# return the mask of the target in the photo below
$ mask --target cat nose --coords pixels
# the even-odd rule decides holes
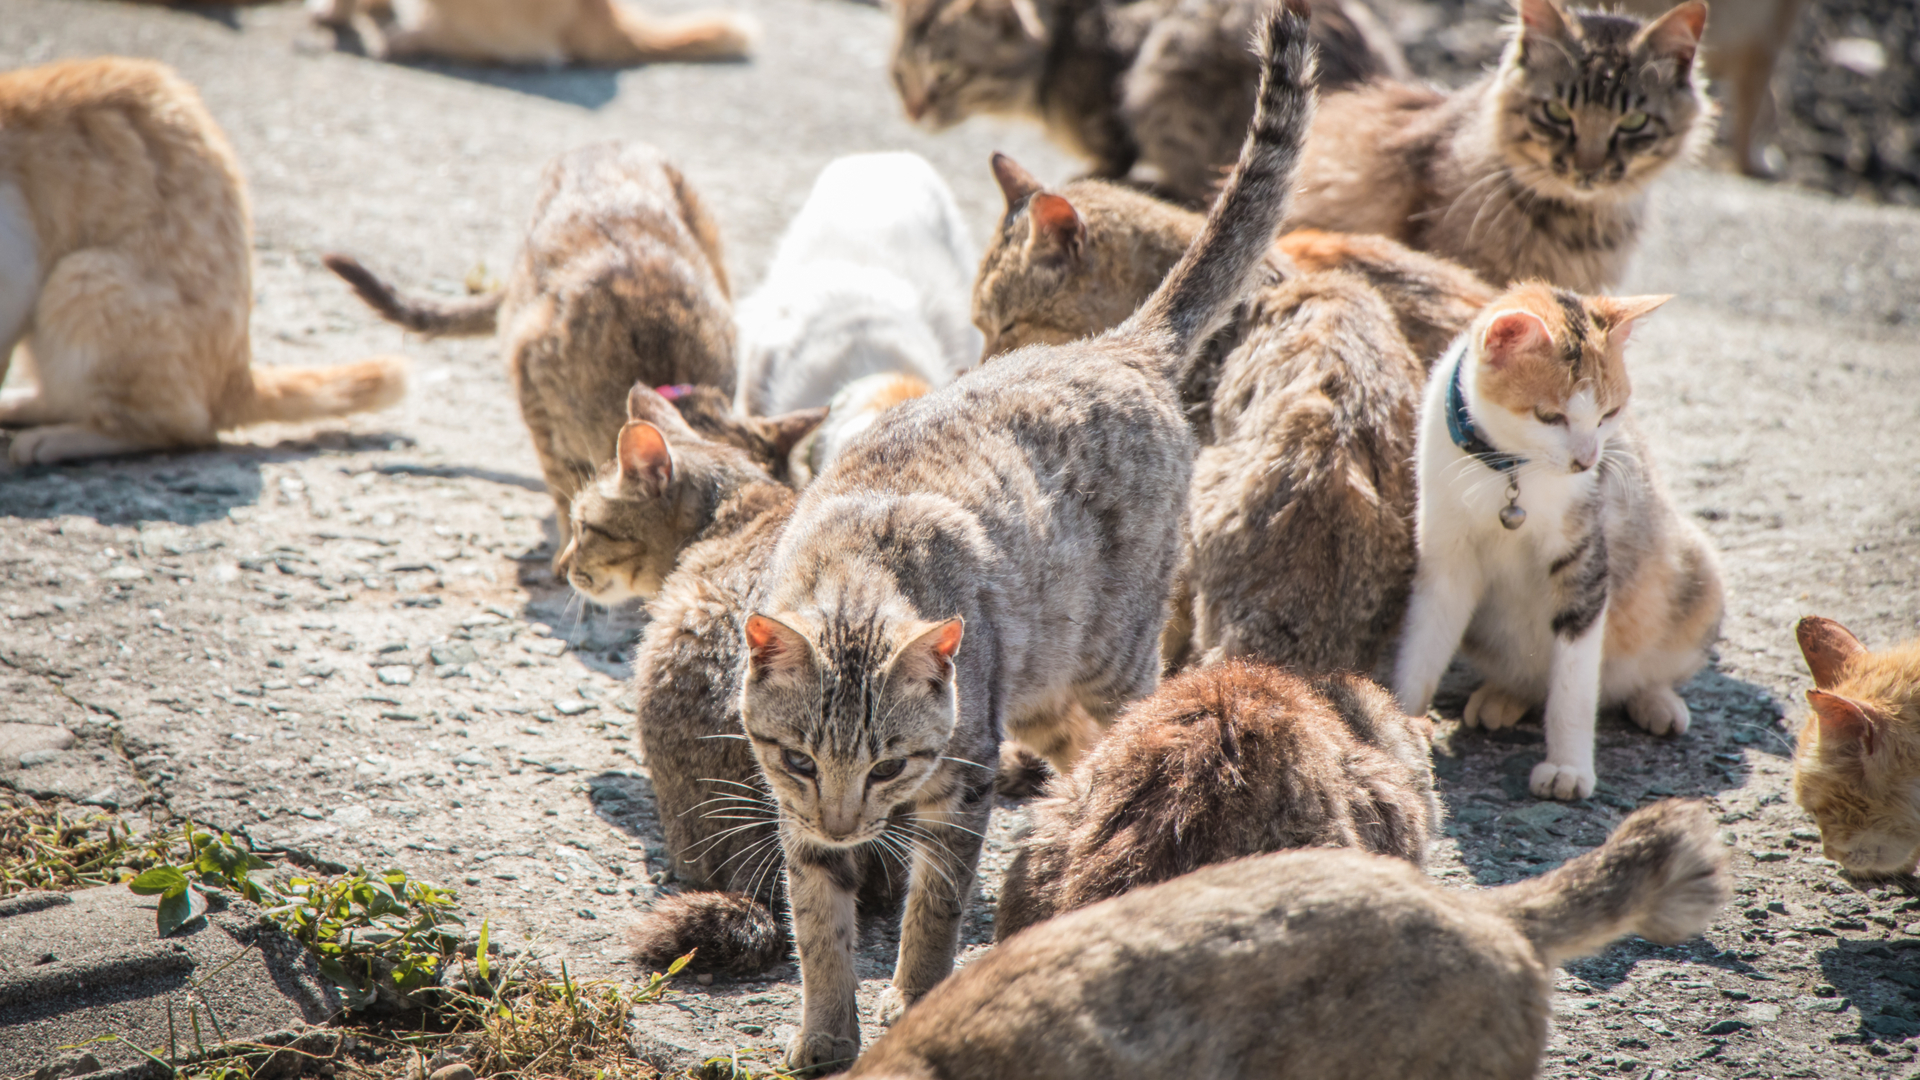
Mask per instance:
[[[911,120],[919,121],[926,115],[930,103],[925,95],[915,94],[907,92],[902,95],[904,109]]]

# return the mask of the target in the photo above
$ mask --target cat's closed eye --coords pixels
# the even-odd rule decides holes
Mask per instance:
[[[1543,410],[1535,408],[1534,412],[1537,419],[1542,423],[1557,426],[1563,426],[1566,422],[1566,416],[1560,413]]]
[[[1622,407],[1617,407],[1605,413],[1602,418],[1603,422],[1611,420],[1618,416],[1621,411]]]

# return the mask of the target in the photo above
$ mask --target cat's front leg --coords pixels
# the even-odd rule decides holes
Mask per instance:
[[[1574,638],[1556,630],[1545,719],[1547,758],[1532,770],[1529,789],[1537,798],[1584,799],[1592,793],[1596,780],[1594,765],[1594,727],[1598,707],[1605,634],[1606,610],[1603,604],[1590,623],[1577,630]]]
[[[1480,580],[1464,567],[1433,566],[1424,553],[1404,624],[1394,678],[1394,691],[1402,710],[1416,716],[1426,714],[1441,678],[1450,663],[1471,620],[1480,597]]]
[[[851,853],[838,850],[809,849],[795,845],[788,849],[788,883],[792,923],[802,979],[802,1025],[788,1048],[786,1065],[789,1070],[841,1071],[851,1065],[860,1048],[854,957],[857,942],[856,899],[859,875]]]
[[[966,902],[972,890],[992,802],[992,777],[977,781],[950,809],[924,805],[905,821],[915,849],[911,877],[901,928],[901,942],[892,985],[882,999],[881,1020],[889,1025],[951,972]]]

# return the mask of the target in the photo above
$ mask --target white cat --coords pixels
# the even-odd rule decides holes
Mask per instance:
[[[740,347],[737,408],[753,415],[771,415],[828,404],[840,387],[869,374],[897,373],[915,376],[936,389],[978,360],[984,340],[970,322],[970,288],[978,257],[949,187],[923,158],[906,152],[849,155],[829,162],[783,236],[764,283],[736,307]]]

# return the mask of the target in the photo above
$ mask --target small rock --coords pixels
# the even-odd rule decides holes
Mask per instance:
[[[20,754],[18,759],[21,768],[28,768],[52,762],[58,759],[63,751],[51,748],[44,748],[30,751]]]
[[[1754,1023],[1774,1023],[1779,1020],[1781,1013],[1781,1008],[1778,1004],[1757,1002],[1748,1005],[1743,1017],[1748,1021]]]
[[[430,656],[433,664],[442,666],[447,665],[463,665],[477,662],[479,658],[477,652],[469,643],[462,641],[449,641],[433,645],[430,649]]]
[[[579,918],[587,920],[593,920],[597,919],[597,915],[591,909],[585,908],[580,908],[576,913]]]
[[[1751,1025],[1741,1020],[1735,1019],[1726,1019],[1717,1022],[1703,1029],[1702,1033],[1709,1036],[1726,1035],[1742,1030],[1748,1029]]]
[[[371,819],[371,811],[368,807],[361,805],[350,805],[337,808],[331,814],[332,821],[337,824],[350,826],[363,824]]]
[[[1805,1011],[1837,1013],[1845,1010],[1849,1003],[1846,998],[1824,998],[1812,996],[1803,996],[1796,999],[1794,1004],[1797,1008]]]
[[[597,703],[578,700],[562,700],[555,703],[555,710],[564,716],[574,716],[579,715],[587,711],[599,708]]]
[[[429,1080],[475,1080],[474,1070],[468,1065],[464,1063],[453,1063],[445,1066],[435,1071],[430,1075]]]
[[[1768,862],[1785,861],[1790,857],[1788,853],[1776,851],[1758,851],[1752,853],[1752,858],[1757,862]]]
[[[143,580],[148,577],[147,572],[140,567],[128,564],[123,564],[109,569],[102,575],[105,579],[115,581],[134,581]]]
[[[699,985],[706,986],[711,986],[714,981],[714,975],[711,973],[701,973],[695,976],[695,980]]]
[[[57,751],[72,747],[76,741],[74,733],[59,725],[5,722],[0,722],[0,767],[5,767],[31,753],[50,750]]]
[[[452,758],[455,764],[477,767],[485,766],[491,763],[486,756],[475,750],[467,750]]]
[[[414,671],[412,667],[405,665],[389,665],[376,668],[375,673],[379,682],[386,685],[408,685],[413,681]]]

